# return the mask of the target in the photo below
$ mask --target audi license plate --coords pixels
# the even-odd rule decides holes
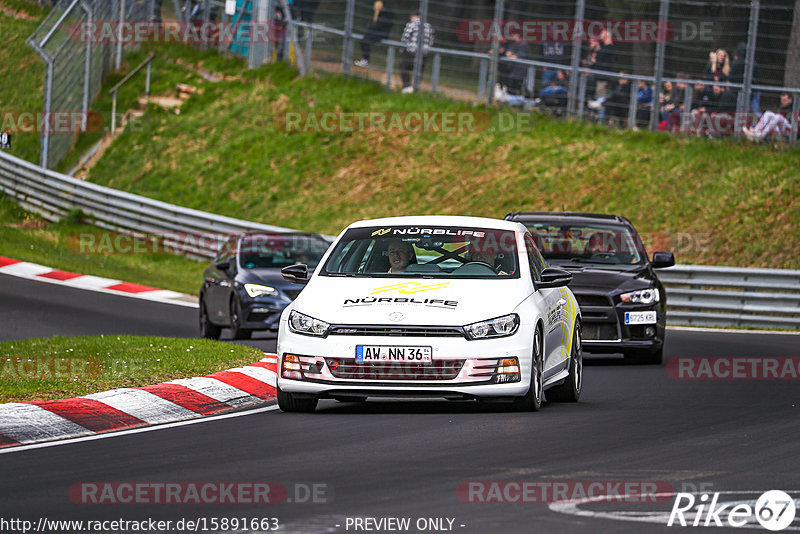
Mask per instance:
[[[397,362],[430,363],[432,360],[432,348],[429,346],[388,346],[356,345],[356,363],[379,362]]]
[[[624,321],[626,325],[652,324],[657,322],[657,318],[656,311],[645,311],[641,312],[625,312]]]

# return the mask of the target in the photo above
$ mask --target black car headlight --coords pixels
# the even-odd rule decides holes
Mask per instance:
[[[651,304],[660,301],[660,294],[657,288],[640,290],[624,293],[620,295],[620,300],[625,303],[644,304]]]
[[[292,310],[290,313],[288,320],[288,324],[290,331],[300,334],[321,337],[326,335],[330,326],[329,323],[319,320],[296,311]]]
[[[470,340],[493,338],[509,336],[514,334],[519,329],[520,320],[518,315],[516,313],[474,323],[464,326],[464,328]]]
[[[269,286],[257,284],[247,283],[243,285],[247,294],[252,298],[260,296],[278,296],[278,291],[274,288]]]

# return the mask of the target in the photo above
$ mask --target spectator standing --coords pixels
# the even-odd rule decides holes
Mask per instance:
[[[403,47],[400,69],[403,88],[402,93],[413,93],[412,76],[414,67],[414,63],[419,40],[419,35],[422,25],[418,11],[411,14],[409,22],[405,26],[401,40]],[[434,31],[432,25],[426,22],[424,26],[423,35],[422,63],[421,70],[424,70],[425,62],[428,51],[434,44]]]
[[[506,64],[504,71],[505,76],[501,83],[505,88],[506,94],[517,95],[522,95],[522,90],[523,82],[527,72],[526,66],[518,63]],[[528,59],[528,45],[523,41],[519,32],[511,34],[511,41],[505,49],[502,55],[506,58],[511,59]]]
[[[361,67],[368,67],[371,54],[371,46],[376,43],[388,38],[393,23],[394,13],[382,0],[376,0],[373,4],[373,16],[371,21],[368,25],[364,37],[361,42],[362,59],[355,61],[355,65]]]
[[[552,25],[547,30],[547,35],[549,40],[544,41],[541,45],[540,54],[543,61],[563,65],[569,64],[570,56],[570,49],[568,43],[555,40]],[[543,70],[542,78],[543,86],[547,86],[553,81],[557,79],[559,69],[555,68],[552,68]]]
[[[703,79],[724,82],[728,81],[731,67],[727,52],[721,48],[715,51],[712,50],[709,54],[709,61],[705,66],[703,72]]]

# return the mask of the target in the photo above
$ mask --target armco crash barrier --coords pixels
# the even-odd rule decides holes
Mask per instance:
[[[173,233],[221,236],[226,234],[247,231],[297,231],[202,212],[84,182],[62,174],[47,170],[13,156],[0,152],[0,189],[27,209],[53,221],[76,208],[90,216],[96,226],[123,232],[137,232],[158,234]],[[659,270],[659,276],[668,288],[668,323],[675,325],[800,329],[800,271],[773,269],[754,269],[685,265],[679,265],[672,268]],[[218,244],[215,240],[200,239],[195,249],[187,252],[191,256],[210,257],[215,254]]]

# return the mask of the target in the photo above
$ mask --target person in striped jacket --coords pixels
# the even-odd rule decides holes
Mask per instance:
[[[400,67],[402,83],[403,87],[402,92],[407,94],[413,92],[412,78],[416,53],[418,45],[420,28],[422,24],[418,12],[413,12],[410,17],[410,21],[406,25],[402,35],[401,42],[404,46],[401,55],[401,63]],[[431,24],[426,22],[424,26],[423,41],[423,57],[421,71],[424,70],[426,56],[429,50],[434,44],[434,30]]]

